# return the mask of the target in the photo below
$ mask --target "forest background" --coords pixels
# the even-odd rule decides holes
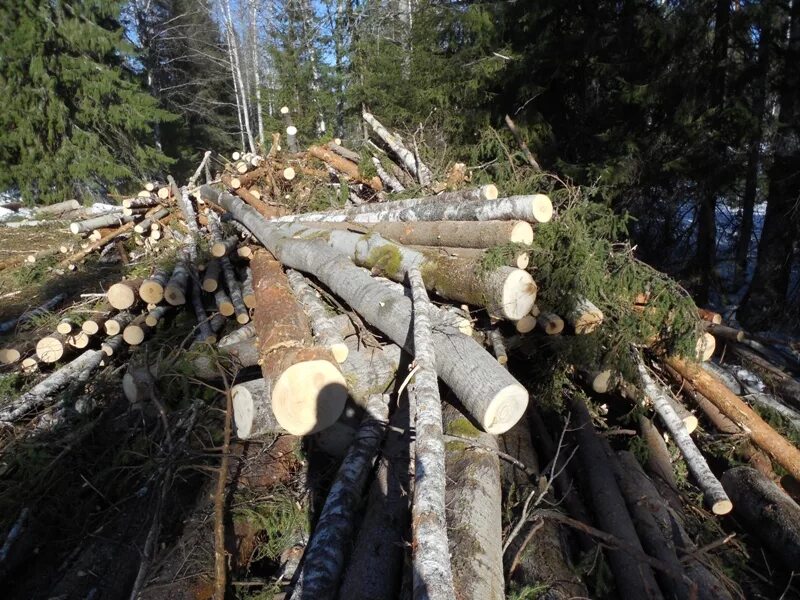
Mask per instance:
[[[366,108],[412,140],[424,158],[442,169],[456,160],[466,161],[477,180],[496,181],[502,190],[519,147],[505,125],[506,115],[514,120],[542,168],[591,191],[591,201],[607,203],[626,216],[640,258],[680,278],[701,305],[738,308],[738,320],[755,330],[797,325],[800,172],[800,2],[785,0],[606,1],[234,0],[9,0],[0,9],[0,190],[18,191],[27,203],[47,203],[69,198],[98,199],[135,189],[144,180],[163,180],[167,170],[180,177],[195,167],[206,148],[222,153],[263,148],[271,132],[284,130],[278,109],[289,106],[303,144],[336,136],[358,150],[365,136],[360,112]]]

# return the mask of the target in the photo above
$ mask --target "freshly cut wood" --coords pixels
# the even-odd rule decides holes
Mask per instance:
[[[357,164],[350,161],[320,146],[312,146],[307,149],[309,154],[321,160],[354,181],[367,185],[377,192],[383,191],[383,185],[379,177],[376,176],[369,179],[362,175]]]
[[[366,236],[343,230],[331,230],[326,241],[334,248],[350,256],[357,264],[385,274],[396,281],[402,281],[407,270],[415,265],[424,273],[426,286],[440,296],[461,302],[485,307],[491,315],[498,318],[516,320],[529,313],[536,299],[537,286],[528,272],[510,267],[483,268],[479,261],[424,254],[389,241],[378,234]],[[281,226],[287,230],[310,237],[318,236],[318,231],[291,224]]]
[[[31,374],[37,372],[39,369],[39,362],[38,358],[34,355],[23,359],[20,364],[20,371],[25,374]]]
[[[238,438],[244,440],[253,439],[267,435],[286,432],[275,417],[271,407],[271,389],[268,381],[261,378],[254,380],[236,384],[231,389],[233,413],[233,424],[235,433]]]
[[[226,317],[234,316],[235,312],[234,306],[224,288],[220,287],[214,293],[215,302],[219,313]]]
[[[635,457],[629,452],[621,451],[616,454],[622,467],[617,473],[619,484],[624,493],[638,530],[640,518],[644,523],[651,515],[663,537],[663,543],[666,547],[681,551],[689,582],[684,582],[694,588],[689,594],[683,595],[679,594],[673,597],[694,597],[704,600],[731,600],[731,595],[725,587],[706,565],[707,557],[698,556],[694,542],[687,533],[679,516],[679,512],[670,507],[644,472]],[[646,544],[646,548],[652,556],[658,556],[655,549]],[[660,571],[657,576],[660,581],[668,574]],[[651,540],[657,542],[656,533],[651,531]]]
[[[412,316],[411,302],[404,295],[374,280],[368,271],[355,266],[347,256],[333,249],[322,240],[301,240],[288,237],[279,226],[266,221],[242,201],[228,194],[220,194],[204,185],[203,194],[227,210],[244,225],[286,266],[313,274],[332,292],[393,341],[409,350],[413,348],[409,334]],[[457,396],[464,407],[484,429],[492,433],[502,433],[512,426],[524,413],[528,403],[528,392],[497,361],[472,339],[456,332],[441,331],[435,328],[432,334],[437,356],[437,372],[444,382]]]
[[[66,343],[73,348],[82,349],[87,348],[91,341],[91,339],[89,335],[82,331],[76,331],[66,336]]]
[[[535,329],[537,322],[537,318],[530,314],[524,316],[520,319],[516,321],[515,326],[517,332],[523,334],[528,333],[534,329]]]
[[[30,321],[35,318],[43,315],[51,311],[65,300],[68,295],[61,293],[51,298],[41,305],[23,313],[19,316],[0,323],[0,335],[5,334]]]
[[[338,330],[332,321],[324,304],[305,278],[295,270],[288,270],[286,274],[292,290],[308,316],[313,333],[319,345],[328,349],[339,364],[344,363],[348,356],[349,350]]]
[[[163,208],[134,225],[134,232],[141,234],[148,232],[151,228],[155,228],[159,221],[170,214],[167,208]]]
[[[668,357],[665,362],[693,385],[695,389],[715,405],[728,417],[749,433],[753,442],[769,454],[795,478],[800,480],[800,450],[778,433],[738,397],[710,374],[694,364],[678,357]]]
[[[37,216],[50,215],[55,216],[75,211],[81,209],[81,204],[75,199],[45,206],[37,206],[34,210],[34,214]]]
[[[244,325],[250,321],[249,311],[244,303],[241,286],[237,280],[234,269],[228,257],[223,257],[219,259],[220,264],[230,299],[233,305],[237,322]]]
[[[55,371],[42,381],[10,403],[0,408],[0,422],[15,422],[31,411],[44,406],[55,393],[69,384],[86,381],[99,366],[105,354],[100,350],[88,350],[70,362]]]
[[[294,168],[290,167],[285,167],[287,168],[283,169],[282,174],[283,178],[288,181],[292,181],[296,176],[296,173]]]
[[[305,550],[303,564],[291,597],[300,600],[308,598],[333,598],[337,592],[340,578],[345,566],[347,548],[355,530],[357,511],[365,487],[387,428],[389,395],[376,394],[371,397],[354,442],[340,466],[325,502],[308,546]]]
[[[236,248],[240,240],[235,236],[230,236],[221,241],[216,241],[211,245],[210,252],[213,257],[220,258],[226,256]]]
[[[216,291],[219,285],[219,279],[221,272],[221,267],[219,261],[216,259],[211,259],[206,265],[202,278],[202,289],[207,292],[212,293]]]
[[[35,351],[36,343],[37,340],[29,339],[25,340],[15,340],[7,346],[0,349],[0,365],[8,365],[16,363]]]
[[[115,336],[121,334],[123,329],[134,319],[133,315],[128,312],[122,312],[105,321],[104,326],[105,331],[108,336]]]
[[[554,313],[546,312],[541,312],[537,318],[537,322],[540,328],[548,335],[559,335],[563,330],[565,325],[563,319]]]
[[[615,375],[613,371],[609,369],[599,370],[583,371],[580,373],[582,378],[596,394],[607,394],[615,385]]]
[[[447,518],[447,533],[452,564],[453,583],[457,599],[478,600],[504,597],[504,578],[502,554],[502,498],[500,482],[500,468],[495,436],[480,431],[452,405],[445,404],[443,410],[444,433],[477,442],[475,446],[461,440],[447,441],[446,449],[447,490],[446,494]]]
[[[64,335],[68,335],[73,331],[80,328],[80,324],[72,317],[65,317],[58,323],[56,327],[56,331]]]
[[[716,338],[719,338],[726,341],[736,342],[740,342],[744,340],[746,336],[744,331],[723,325],[711,323],[706,323],[706,330]]]
[[[139,295],[143,301],[149,304],[158,304],[163,300],[165,288],[170,280],[171,272],[168,268],[162,267],[158,267],[154,273],[149,277],[142,281],[138,291]]]
[[[106,295],[107,300],[112,307],[118,310],[126,310],[134,306],[137,302],[139,297],[138,293],[143,281],[140,279],[133,279],[131,280],[124,280],[114,284],[107,290]]]
[[[282,213],[277,209],[280,207],[272,207],[257,198],[244,187],[234,188],[231,184],[231,176],[223,174],[221,179],[224,184],[232,188],[235,194],[260,214],[266,218],[274,218],[279,217]],[[203,186],[201,190],[206,188],[208,186]],[[207,198],[201,198],[204,200]]]
[[[133,216],[127,216],[123,215],[119,212],[113,212],[83,221],[70,223],[70,231],[74,234],[86,234],[90,233],[95,229],[114,226],[120,226],[133,220]]]
[[[796,569],[800,562],[800,507],[773,482],[751,467],[739,466],[728,470],[723,474],[722,483],[734,501],[735,508],[734,515],[745,527],[747,532],[756,537],[789,569]]]
[[[678,447],[699,488],[703,491],[704,496],[713,513],[717,515],[724,515],[729,513],[733,507],[731,502],[722,486],[710,469],[705,459],[690,437],[683,422],[673,408],[672,404],[668,398],[668,394],[649,374],[646,367],[640,362],[637,366],[639,375],[642,382],[644,391]]]
[[[513,243],[529,245],[533,240],[533,230],[529,222],[521,221],[453,221],[433,222],[420,221],[403,223],[389,222],[364,224],[363,227],[405,245],[444,246],[463,248],[488,248]]]
[[[424,246],[414,245],[409,247],[422,252],[431,253],[437,252],[447,256],[463,258],[473,260],[477,262],[484,263],[487,255],[487,251],[483,249],[473,248],[460,248],[448,246]],[[528,268],[530,261],[530,253],[524,250],[510,250],[492,259],[492,264],[502,264],[524,270]]]
[[[573,328],[576,334],[582,335],[591,333],[597,329],[603,322],[604,316],[601,310],[589,300],[582,298],[576,302],[575,307],[566,315],[566,319]]]
[[[252,247],[247,245],[240,245],[237,249],[237,256],[244,259],[248,260],[252,258],[253,252],[254,251]]]
[[[133,209],[138,208],[148,208],[159,204],[157,196],[148,191],[146,194],[135,198],[123,199],[122,204],[123,208]]]
[[[264,251],[258,251],[251,262],[254,276],[257,308],[254,323],[257,335],[263,377],[270,383],[272,409],[278,421],[286,430],[295,435],[304,435],[325,429],[336,421],[343,411],[347,394],[345,378],[335,365],[335,361],[327,350],[313,347],[310,327],[304,312],[294,297],[288,280],[279,263]]]
[[[719,314],[710,310],[698,307],[698,313],[701,319],[717,325],[722,324],[722,315]]]
[[[497,327],[493,327],[488,330],[488,336],[491,343],[493,352],[498,361],[499,364],[504,365],[508,364],[508,356],[506,351],[505,342],[502,334]]]
[[[716,346],[716,342],[714,336],[707,332],[704,332],[698,339],[696,346],[696,353],[695,358],[700,361],[706,361],[710,360],[714,353]]]
[[[158,198],[162,200],[168,200],[172,195],[171,188],[168,186],[163,186],[158,189],[157,194]]]
[[[229,181],[229,187],[236,189],[242,187],[249,187],[263,177],[269,173],[269,166],[261,167],[242,175],[235,177],[231,177]]]
[[[414,175],[422,186],[427,186],[431,184],[433,177],[432,173],[428,167],[416,156],[405,147],[399,138],[391,133],[369,112],[363,111],[362,118],[370,125],[373,130],[381,139],[402,162],[403,166],[413,175]]]
[[[66,336],[57,332],[44,337],[39,340],[36,346],[36,354],[40,361],[44,363],[53,363],[59,361],[64,356],[67,349]]]
[[[281,222],[291,222],[295,221],[310,222],[337,222],[354,221],[363,222],[358,216],[372,214],[377,210],[383,213],[394,213],[406,209],[413,209],[417,207],[429,207],[441,205],[451,206],[471,202],[483,202],[497,199],[498,195],[496,186],[489,184],[478,187],[407,199],[385,202],[377,206],[370,204],[319,212],[303,213],[292,215],[287,215],[275,220]],[[406,219],[410,221],[435,221],[440,219]],[[366,221],[372,224],[380,223],[380,219],[370,219]],[[476,219],[464,219],[473,223]],[[445,219],[450,222],[455,219]]]
[[[146,323],[147,315],[143,313],[132,320],[130,324],[127,325],[123,331],[123,340],[129,345],[134,346],[142,344],[146,336],[149,334],[150,328]]]
[[[107,301],[105,301],[99,305],[91,312],[89,317],[82,323],[81,328],[86,334],[91,336],[99,333],[108,319],[113,314],[113,309]]]
[[[254,292],[252,272],[249,266],[241,270],[241,289],[243,302],[246,308],[250,309],[254,309],[256,305],[255,292]]]
[[[403,192],[407,188],[393,175],[385,170],[381,162],[377,157],[373,156],[371,159],[376,170],[378,176],[385,187],[391,192]]]
[[[157,326],[165,317],[171,309],[171,306],[161,305],[150,309],[145,318],[145,323],[148,327],[153,328]]]
[[[179,258],[175,265],[171,275],[163,293],[164,298],[170,305],[177,306],[186,304],[186,295],[190,274],[190,268],[188,264],[185,260]]]
[[[602,441],[594,429],[589,412],[583,400],[577,397],[572,397],[567,401],[576,426],[575,435],[578,442],[578,457],[583,468],[581,469],[594,509],[594,514],[599,527],[603,530],[621,539],[631,546],[643,552],[642,546],[629,514],[626,510],[624,500],[607,459]],[[663,598],[650,566],[642,563],[622,549],[609,549],[605,551],[620,597],[627,598]]]
[[[413,346],[418,372],[409,389],[410,409],[415,416],[414,480],[412,510],[413,552],[413,588],[415,597],[437,599],[454,599],[456,595],[450,560],[446,511],[446,478],[446,459],[443,432],[442,409],[436,372],[437,357],[432,334],[432,310],[421,274],[415,266],[408,271],[413,304]]]

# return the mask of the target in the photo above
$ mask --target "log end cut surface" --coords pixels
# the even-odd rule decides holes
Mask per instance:
[[[272,393],[272,408],[276,418],[282,427],[294,435],[306,435],[322,430],[336,422],[344,409],[347,393],[345,378],[333,364],[325,360],[311,360],[297,363],[285,370],[276,381]]]
[[[533,229],[529,222],[519,221],[514,223],[510,236],[509,241],[513,243],[518,243],[528,245],[532,244],[533,240]]]
[[[519,421],[527,409],[528,403],[528,394],[524,387],[518,384],[512,384],[500,390],[489,403],[481,423],[486,432],[498,435],[507,431]]]
[[[537,222],[544,223],[548,222],[552,219],[553,213],[553,206],[549,197],[544,194],[535,194],[531,197],[532,213]]]
[[[503,312],[508,319],[514,320],[518,320],[529,314],[535,302],[537,287],[532,277],[528,272],[518,269],[514,269],[509,272],[503,284],[502,293]]]

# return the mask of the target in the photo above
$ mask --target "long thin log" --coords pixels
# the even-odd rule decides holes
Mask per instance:
[[[162,208],[133,226],[136,233],[142,234],[147,232],[157,223],[162,219],[170,214],[168,209]]]
[[[446,443],[446,462],[447,483],[446,500],[447,534],[452,564],[452,575],[456,598],[465,600],[504,599],[504,585],[502,539],[502,498],[500,482],[500,469],[495,436],[480,431],[452,405],[446,404],[443,409],[444,433],[460,438]],[[463,437],[473,441],[475,445],[462,441]]]
[[[727,389],[722,383],[696,365],[678,357],[671,357],[665,360],[673,369],[692,384],[698,392],[702,394],[732,420],[748,432],[753,442],[769,454],[795,478],[800,480],[800,450],[778,433],[738,397]]]
[[[408,172],[414,175],[422,186],[427,186],[431,184],[433,176],[429,168],[417,157],[404,146],[400,139],[391,133],[370,113],[363,111],[362,118],[370,125],[373,130],[401,161]]]
[[[376,176],[369,179],[362,175],[357,164],[350,161],[333,152],[327,150],[319,146],[311,146],[308,150],[309,154],[321,160],[340,172],[347,176],[354,181],[367,185],[377,192],[383,191],[383,185],[379,177]]]
[[[40,306],[25,312],[19,316],[0,323],[0,335],[5,334],[30,321],[35,318],[45,314],[52,310],[66,299],[67,295],[61,292],[48,300]]]
[[[118,212],[114,212],[83,221],[75,222],[70,225],[70,231],[74,234],[86,234],[90,233],[95,229],[113,226],[119,226],[133,221],[133,216],[125,216]]]
[[[221,205],[249,229],[285,266],[313,274],[337,296],[348,304],[371,324],[379,329],[397,344],[412,350],[409,334],[412,315],[411,302],[401,294],[374,280],[368,272],[355,266],[345,255],[333,249],[321,240],[297,240],[284,235],[278,226],[267,222],[240,200],[228,194],[220,194],[204,186],[204,197]],[[437,356],[437,373],[459,399],[465,408],[486,431],[501,434],[516,423],[525,411],[528,401],[528,392],[481,347],[473,340],[465,336],[437,329],[432,333]]]
[[[349,349],[335,326],[332,322],[323,303],[304,277],[296,271],[288,270],[287,276],[293,292],[300,302],[309,318],[312,329],[319,345],[329,349],[338,363],[344,363],[349,353]]]
[[[413,331],[414,354],[418,372],[410,388],[410,403],[416,418],[415,469],[414,499],[412,503],[413,553],[414,575],[414,596],[433,600],[455,598],[454,581],[449,557],[447,526],[445,514],[446,492],[445,455],[441,406],[436,370],[436,353],[432,338],[430,304],[422,277],[418,269],[413,266],[408,273],[414,308]]]
[[[796,569],[800,563],[800,507],[773,482],[751,467],[740,466],[727,470],[722,478],[722,483],[735,502],[735,517],[743,523],[748,532],[756,537],[789,569]]]
[[[0,412],[0,421],[7,422],[15,422],[31,411],[44,406],[57,391],[70,384],[77,381],[86,381],[93,371],[97,369],[105,355],[102,350],[88,350],[50,375],[11,403],[4,406]]]
[[[45,206],[37,206],[34,210],[36,216],[47,215],[52,215],[54,216],[75,211],[81,209],[81,204],[75,199]]]
[[[604,448],[592,425],[591,417],[582,399],[570,398],[569,405],[577,427],[578,454],[583,467],[583,472],[594,508],[594,513],[599,527],[621,539],[638,550],[643,552],[639,538],[625,506],[623,497],[615,481],[613,473],[605,457]],[[610,548],[606,552],[621,598],[662,598],[652,570],[649,566],[638,561],[623,550]]]
[[[211,259],[206,265],[202,278],[202,289],[207,292],[212,293],[218,289],[219,285],[219,279],[221,272],[221,267],[219,261],[216,259]]]
[[[245,324],[249,322],[250,318],[248,309],[244,302],[241,286],[236,278],[235,271],[229,258],[226,256],[219,259],[222,272],[234,310],[237,322],[241,324]]]
[[[378,175],[384,186],[391,192],[400,192],[405,191],[405,186],[393,175],[386,171],[378,158],[374,156],[371,159]]]
[[[339,469],[327,497],[318,522],[305,553],[302,567],[291,598],[298,600],[314,600],[334,597],[345,564],[347,547],[355,528],[355,518],[370,471],[385,433],[388,421],[388,395],[376,394],[370,398],[365,414],[355,440]]]
[[[347,395],[345,380],[329,351],[313,346],[310,327],[304,312],[292,293],[289,282],[280,265],[264,251],[258,251],[251,262],[254,277],[257,307],[254,316],[254,324],[258,335],[259,351],[264,378],[270,382],[272,410],[280,424],[295,435],[303,435],[322,430],[334,423],[342,413]]]
[[[650,376],[645,366],[639,361],[638,372],[642,382],[644,391],[664,424],[669,431],[685,460],[713,513],[719,515],[724,515],[730,512],[733,508],[732,504],[720,482],[711,471],[705,459],[690,437],[682,421],[667,398],[667,394]]]

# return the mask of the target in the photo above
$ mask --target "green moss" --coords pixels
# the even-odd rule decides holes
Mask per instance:
[[[446,433],[453,436],[476,439],[480,436],[480,432],[466,417],[459,417],[449,422],[446,427]]]
[[[391,278],[396,278],[401,273],[402,255],[398,247],[393,244],[385,244],[372,250],[369,255],[366,264],[368,268],[381,272]]]

